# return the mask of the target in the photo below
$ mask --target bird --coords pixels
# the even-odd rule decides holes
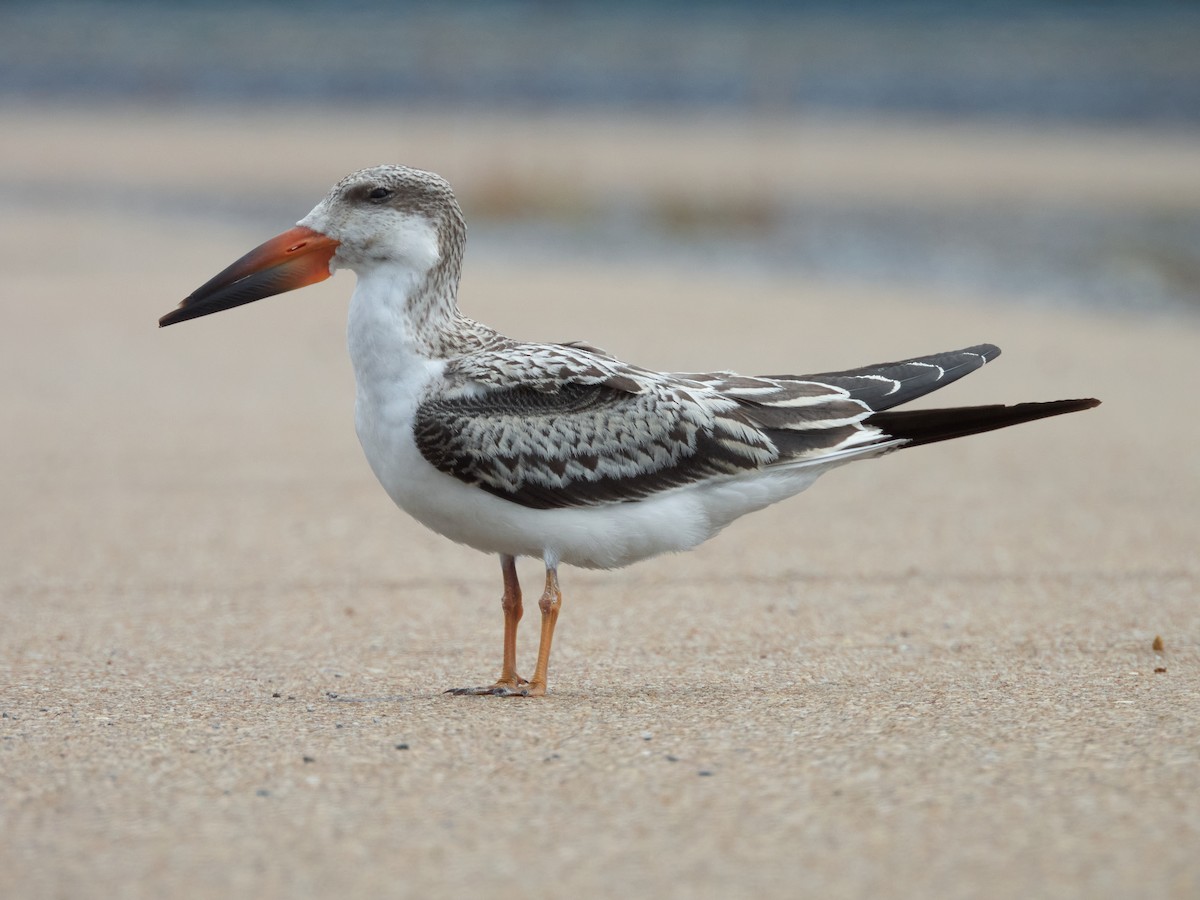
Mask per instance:
[[[381,165],[342,178],[296,226],[265,242],[214,276],[158,321],[161,328],[313,284],[347,268],[358,276],[348,310],[347,343],[355,378],[355,429],[369,465],[392,501],[422,524],[451,540],[499,557],[502,578],[503,648],[500,675],[491,685],[448,689],[447,694],[534,697],[546,694],[551,647],[562,600],[559,565],[612,570],[664,553],[691,550],[742,516],[800,493],[826,471],[856,460],[1095,407],[1094,398],[936,409],[895,409],[983,367],[1001,352],[991,343],[842,371],[805,375],[746,376],[729,371],[668,374],[633,365],[586,343],[529,342],[511,338],[460,313],[457,296],[466,238],[465,218],[449,182],[434,173],[400,165]],[[524,606],[515,562],[519,557],[540,557],[545,568],[538,653],[531,679],[518,675],[516,637]]]

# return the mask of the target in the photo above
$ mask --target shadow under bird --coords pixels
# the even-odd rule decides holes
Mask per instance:
[[[832,467],[894,451],[1094,407],[1100,401],[1087,399],[939,409],[897,410],[900,405],[943,387],[997,358],[1000,349],[989,344],[837,372],[808,375],[743,376],[731,372],[663,373],[634,366],[584,344],[530,343],[512,339],[461,314],[455,301],[467,231],[450,184],[435,174],[400,166],[378,166],[346,176],[297,226],[259,246],[200,287],[158,323],[164,327],[322,281],[339,268],[354,270],[358,279],[349,307],[348,345],[356,380],[356,432],[377,478],[397,505],[438,534],[500,558],[503,580],[503,663],[496,684],[449,692],[534,697],[546,693],[550,650],[561,602],[558,564],[613,569],[660,554],[693,549],[739,517],[801,492]],[[516,672],[516,633],[524,609],[514,561],[519,556],[541,557],[545,565],[539,651],[531,680]]]

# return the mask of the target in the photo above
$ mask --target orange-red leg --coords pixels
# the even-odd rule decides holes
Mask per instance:
[[[499,678],[493,688],[504,687],[514,691],[527,683],[516,671],[516,640],[518,626],[523,614],[522,596],[515,565],[515,559],[511,556],[502,556],[502,568],[504,584],[504,594],[502,600],[502,607],[504,614],[504,636],[502,670]]]
[[[522,596],[517,574],[514,557],[502,554],[501,559],[504,588],[502,607],[504,615],[504,636],[502,670],[497,682],[488,687],[463,688],[451,689],[445,692],[457,695],[481,695],[485,694],[508,695],[523,695],[528,682],[516,672],[516,641],[518,626],[523,614]]]
[[[541,696],[546,694],[548,666],[553,636],[562,599],[561,591],[558,586],[556,568],[547,567],[545,589],[539,602],[542,618],[541,632],[537,662],[533,676],[527,687],[528,696]]]

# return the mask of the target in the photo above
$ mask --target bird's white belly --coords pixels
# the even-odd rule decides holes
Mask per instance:
[[[707,483],[675,489],[640,501],[558,509],[532,509],[497,496],[437,470],[421,456],[411,432],[416,403],[397,402],[394,398],[384,407],[360,392],[356,418],[359,438],[372,469],[395,503],[425,526],[450,539],[488,553],[541,557],[553,565],[561,562],[588,568],[615,568],[661,554],[688,550],[711,537],[734,519],[804,489],[818,476],[818,470],[785,470],[756,474],[755,478]]]

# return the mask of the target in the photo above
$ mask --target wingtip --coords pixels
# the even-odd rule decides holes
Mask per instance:
[[[1001,354],[1001,348],[996,345],[989,343],[984,343],[968,349],[964,352],[976,351],[984,358],[985,364],[994,360]]]
[[[1007,406],[1000,404],[942,409],[892,410],[874,414],[866,421],[880,428],[887,436],[908,440],[908,446],[916,446],[986,432],[1055,416],[1086,410],[1099,405],[1100,401],[1096,397],[1064,400],[1025,402]]]
[[[159,328],[163,328],[198,316],[196,312],[182,304],[159,318],[158,323]]]
[[[1078,398],[1055,401],[1046,401],[1017,405],[1030,406],[1041,406],[1056,409],[1055,414],[1081,411],[1097,407],[1102,403],[1098,398]]]

